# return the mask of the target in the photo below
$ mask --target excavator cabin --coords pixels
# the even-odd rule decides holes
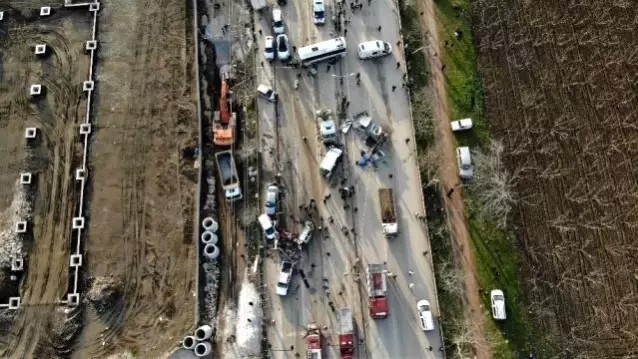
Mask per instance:
[[[233,145],[235,141],[236,119],[236,113],[232,112],[232,109],[230,103],[232,99],[232,92],[230,91],[229,84],[230,74],[226,71],[221,71],[221,90],[219,102],[219,111],[214,111],[213,122],[213,133],[214,145],[222,147],[229,147]]]

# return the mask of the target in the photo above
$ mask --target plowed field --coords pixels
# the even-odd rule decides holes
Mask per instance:
[[[514,176],[519,198],[518,207],[519,237],[525,253],[524,271],[533,314],[546,330],[558,340],[562,349],[585,358],[609,357],[638,354],[638,282],[636,278],[638,258],[638,145],[638,38],[634,35],[638,24],[638,8],[633,1],[480,0],[473,4],[472,17],[481,73],[484,80],[487,113],[495,137],[502,139],[506,147],[508,166]]]

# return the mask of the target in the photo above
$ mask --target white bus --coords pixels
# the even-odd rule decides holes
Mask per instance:
[[[303,66],[307,66],[324,60],[328,60],[339,57],[344,57],[346,53],[346,41],[344,37],[340,37],[325,41],[324,41],[311,45],[300,48],[296,51]]]

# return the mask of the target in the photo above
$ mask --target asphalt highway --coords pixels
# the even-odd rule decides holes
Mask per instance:
[[[272,358],[292,358],[296,352],[305,356],[304,333],[308,324],[316,323],[323,328],[325,358],[338,358],[336,319],[331,307],[349,306],[353,308],[360,343],[356,352],[358,358],[442,358],[439,331],[427,332],[421,330],[415,303],[421,299],[429,299],[435,317],[438,313],[433,270],[429,256],[429,245],[426,225],[415,216],[424,213],[407,93],[402,87],[405,65],[401,49],[396,47],[399,36],[399,19],[396,5],[391,1],[373,0],[354,12],[346,10],[348,55],[329,68],[327,63],[319,63],[317,77],[310,77],[306,71],[278,61],[263,61],[263,35],[274,35],[270,23],[270,9],[254,16],[260,34],[257,73],[259,82],[272,86],[279,94],[280,101],[274,105],[260,98],[258,103],[264,176],[269,182],[280,172],[284,192],[282,209],[288,231],[300,232],[304,221],[310,219],[325,230],[317,231],[296,266],[306,274],[308,288],[297,274],[293,277],[289,296],[279,297],[275,291],[281,252],[271,250],[265,264],[268,330]],[[343,96],[349,101],[348,117],[367,110],[375,122],[388,129],[390,137],[384,148],[386,156],[377,168],[356,166],[363,144],[355,130],[341,135],[347,154],[341,164],[340,173],[329,183],[320,176],[318,167],[325,150],[319,138],[315,114],[318,109],[327,108],[335,112]],[[319,27],[312,23],[312,1],[291,1],[282,7],[287,34],[293,46],[300,47],[338,36],[331,21],[333,6],[328,1],[326,25]],[[370,319],[364,284],[365,278],[352,267],[359,260],[363,266],[370,263],[386,263],[387,270],[397,276],[389,282],[390,316],[385,319]],[[386,239],[382,233],[377,190],[383,187],[394,188],[400,233],[395,239]],[[362,61],[357,57],[356,44],[369,40],[383,40],[393,45],[393,54],[384,58]],[[348,210],[344,208],[337,189],[342,178],[356,189]],[[308,204],[312,198],[317,205],[317,211],[308,216],[299,206]],[[342,226],[352,230],[347,237],[341,233]],[[332,197],[324,203],[323,198],[330,193]],[[299,88],[294,88],[295,79],[299,79]],[[356,80],[356,73],[360,74],[360,85]]]

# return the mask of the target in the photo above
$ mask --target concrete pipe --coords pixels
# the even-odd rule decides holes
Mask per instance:
[[[210,342],[200,342],[195,346],[194,351],[194,352],[197,357],[204,357],[209,355],[212,351],[212,346]]]
[[[209,258],[211,259],[215,259],[219,256],[220,252],[219,248],[216,245],[212,244],[207,244],[204,249],[204,255]]]
[[[214,219],[210,217],[207,217],[202,220],[202,225],[203,227],[206,231],[217,232],[218,228],[218,224]]]
[[[187,336],[183,338],[182,342],[182,346],[184,349],[191,350],[196,346],[197,342],[194,336]]]
[[[195,333],[195,338],[199,341],[201,341],[209,339],[212,335],[213,329],[210,325],[203,325],[198,328],[197,329]]]
[[[201,240],[203,244],[217,244],[218,240],[218,239],[217,235],[210,231],[204,231],[201,236]]]

